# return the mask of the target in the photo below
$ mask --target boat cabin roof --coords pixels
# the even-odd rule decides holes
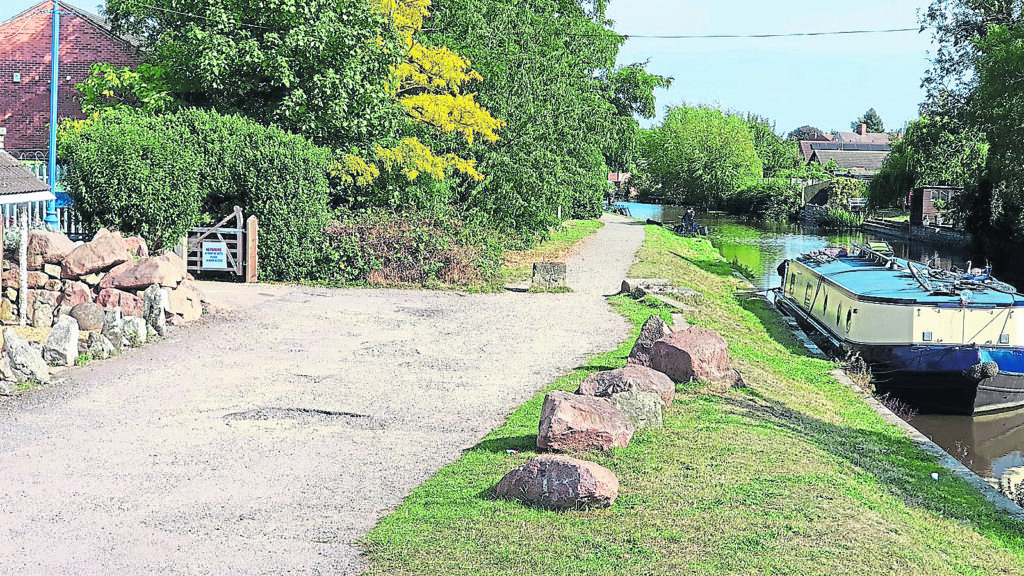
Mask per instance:
[[[907,260],[893,258],[904,266],[904,270],[891,270],[882,265],[871,260],[853,256],[836,258],[828,262],[801,261],[801,264],[826,277],[832,282],[859,296],[866,300],[907,304],[917,304],[962,307],[961,297],[950,295],[935,295],[923,288],[907,268]],[[968,306],[985,307],[1024,306],[1024,301],[1017,295],[1008,294],[991,289],[975,288],[971,287]],[[918,270],[925,271],[923,265],[917,264]],[[940,283],[932,281],[936,286]]]

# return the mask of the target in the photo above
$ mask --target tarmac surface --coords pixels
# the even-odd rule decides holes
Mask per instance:
[[[110,360],[62,372],[62,381],[0,402],[0,574],[106,575],[163,574],[357,574],[365,568],[358,541],[410,491],[502,423],[506,416],[543,386],[597,352],[613,349],[629,335],[630,325],[609,307],[604,297],[615,294],[645,236],[642,224],[606,215],[606,226],[583,242],[567,262],[572,294],[461,294],[457,292],[344,290],[258,285],[206,285],[209,297],[227,311],[170,332],[169,338]]]

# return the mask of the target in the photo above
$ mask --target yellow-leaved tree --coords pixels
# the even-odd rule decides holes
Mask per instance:
[[[475,94],[463,92],[466,84],[484,80],[467,59],[443,46],[426,46],[415,38],[429,16],[430,0],[377,0],[379,9],[391,18],[399,33],[404,57],[402,63],[392,69],[391,87],[395,99],[413,121],[433,127],[448,134],[459,133],[471,144],[479,138],[491,143],[498,140],[497,132],[504,124],[475,101]],[[477,180],[483,179],[474,162],[454,154],[437,155],[418,138],[408,136],[392,147],[375,146],[371,160],[350,154],[343,156],[340,171],[355,186],[369,186],[380,174],[380,170],[403,173],[410,181],[424,174],[441,181],[451,172],[459,172]]]

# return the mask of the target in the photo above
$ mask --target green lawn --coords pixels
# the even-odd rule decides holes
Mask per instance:
[[[492,488],[507,471],[533,457],[542,393],[510,415],[508,422],[416,490],[369,534],[365,543],[373,574],[595,574],[621,575],[700,574],[865,574],[1024,574],[1024,523],[1006,518],[964,482],[947,473],[896,428],[883,422],[856,394],[829,376],[834,364],[808,356],[770,308],[756,300],[738,301],[734,293],[743,284],[732,276],[732,269],[705,240],[681,239],[660,228],[648,227],[648,239],[632,277],[667,277],[706,293],[696,324],[721,331],[750,388],[725,395],[705,394],[697,385],[681,386],[666,414],[664,429],[636,436],[629,447],[605,453],[580,455],[612,469],[620,480],[620,498],[610,510],[558,513],[493,499]],[[548,387],[573,390],[589,371],[623,365],[631,341],[600,357]],[[614,297],[611,303],[638,327],[650,314],[664,312],[624,297]]]
[[[549,238],[530,250],[508,252],[505,256],[505,261],[497,282],[502,286],[507,284],[520,282],[531,278],[533,263],[539,261],[557,261],[566,257],[573,247],[584,238],[602,228],[604,224],[599,220],[568,220],[552,230]]]

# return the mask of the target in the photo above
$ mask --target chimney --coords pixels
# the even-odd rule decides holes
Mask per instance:
[[[866,123],[862,123],[858,126],[857,133],[862,136],[866,136],[868,132],[867,131],[867,127]]]

